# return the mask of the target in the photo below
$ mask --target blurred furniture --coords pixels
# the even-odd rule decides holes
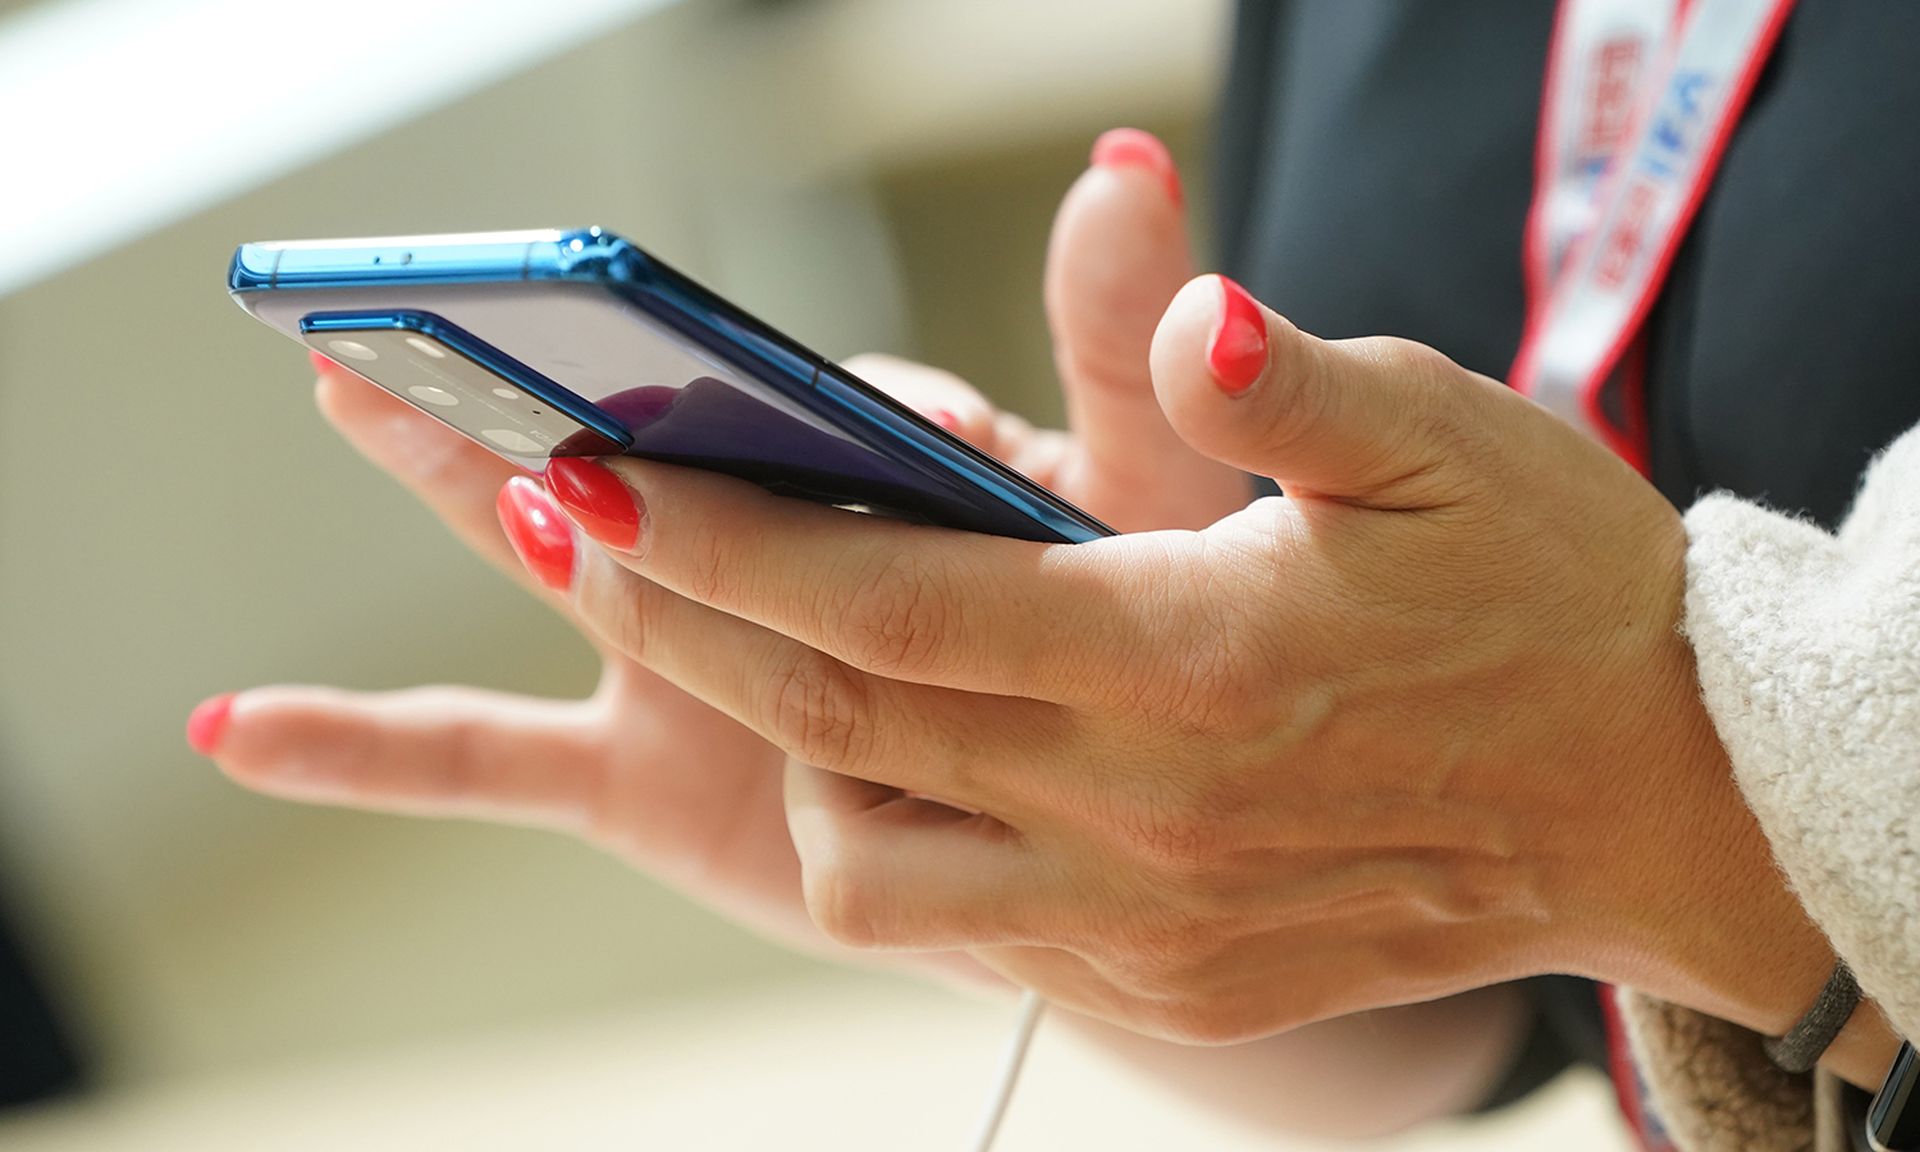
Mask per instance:
[[[50,1001],[25,949],[10,925],[4,906],[0,904],[0,1110],[23,1105],[75,1089],[81,1082],[80,1064],[62,1016]]]

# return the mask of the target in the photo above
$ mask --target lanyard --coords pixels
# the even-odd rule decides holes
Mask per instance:
[[[1794,0],[1561,0],[1549,53],[1536,154],[1535,191],[1523,238],[1528,321],[1510,379],[1514,387],[1648,470],[1637,343],[1641,329]]]

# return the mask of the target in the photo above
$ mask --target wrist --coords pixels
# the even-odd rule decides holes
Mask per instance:
[[[1660,581],[1660,603],[1671,603],[1673,618],[1627,657],[1638,670],[1631,691],[1619,691],[1606,729],[1616,738],[1597,740],[1609,753],[1590,774],[1608,785],[1589,802],[1599,818],[1585,826],[1588,840],[1555,926],[1555,944],[1568,971],[1627,986],[1771,1036],[1793,1024],[1827,979],[1835,961],[1830,946],[1788,888],[1761,828],[1739,792],[1728,757],[1700,696],[1692,650],[1677,628],[1679,586],[1684,583],[1683,557],[1673,556]]]
[[[1743,1026],[1763,1036],[1782,1036],[1808,1012],[1839,961],[1830,943],[1794,895],[1755,816],[1741,796],[1726,754],[1697,695],[1689,690],[1670,712],[1668,752],[1657,760],[1670,768],[1647,785],[1651,802],[1637,805],[1613,841],[1623,849],[1599,869],[1612,874],[1614,883],[1592,886],[1578,914],[1565,918],[1559,940],[1566,968]],[[1861,1087],[1878,1088],[1900,1041],[1876,1006],[1864,998],[1820,1064]]]
[[[1873,1092],[1879,1089],[1899,1049],[1901,1039],[1875,1003],[1863,997],[1851,1018],[1821,1059],[1821,1066],[1859,1087]]]

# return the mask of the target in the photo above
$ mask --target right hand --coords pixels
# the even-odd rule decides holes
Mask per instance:
[[[577,833],[754,929],[810,951],[839,952],[808,920],[782,801],[783,753],[731,720],[602,645],[603,671],[597,692],[585,701],[537,700],[450,686],[371,694],[312,687],[268,686],[241,693],[199,733],[222,769],[246,787],[290,799],[434,816],[461,816],[554,827]],[[856,358],[849,369],[1123,531],[1204,526],[1249,501],[1246,477],[1189,449],[1164,420],[1148,375],[1148,347],[1166,303],[1193,274],[1171,161],[1151,137],[1123,132],[1103,137],[1092,168],[1071,188],[1057,216],[1048,255],[1045,302],[1074,433],[1036,431],[947,373],[887,357]],[[411,490],[474,550],[564,612],[566,606],[532,585],[497,524],[495,500],[516,469],[336,364],[322,364],[317,394],[321,411],[360,451]],[[964,953],[932,953],[892,958],[944,976],[996,981]]]

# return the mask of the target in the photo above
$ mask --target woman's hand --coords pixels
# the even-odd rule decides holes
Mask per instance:
[[[803,904],[801,873],[779,795],[785,752],[624,656],[617,645],[600,643],[605,666],[599,691],[587,702],[540,701],[443,687],[376,696],[309,688],[265,688],[215,702],[201,712],[197,742],[242,784],[278,795],[378,809],[544,824],[580,832],[751,927],[807,950],[851,955],[814,927]],[[1121,129],[1104,137],[1058,215],[1047,262],[1046,305],[1075,434],[1033,430],[946,373],[879,356],[849,362],[856,372],[1115,526],[1135,530],[1206,525],[1243,506],[1251,494],[1244,474],[1195,452],[1170,428],[1154,396],[1146,362],[1152,333],[1168,301],[1191,274],[1175,174],[1163,147],[1146,135]],[[1387,1132],[1477,1103],[1500,1072],[1528,1019],[1524,1003],[1510,988],[1336,1022],[1254,1044],[1207,1051],[1160,1043],[1065,1012],[1061,1017],[1166,1084],[1274,1131],[1361,1135]],[[477,551],[538,589],[511,551],[495,517],[495,496],[516,471],[338,366],[322,364],[320,405],[348,439],[406,485]],[[1001,979],[963,951],[923,951],[893,956],[932,976],[971,982]],[[1399,1086],[1392,1100],[1376,1098],[1381,1077]]]
[[[813,928],[802,903],[800,874],[782,806],[782,750],[603,643],[600,688],[585,701],[538,700],[447,686],[373,695],[310,687],[267,687],[210,702],[195,724],[196,740],[236,781],[261,791],[294,799],[436,816],[464,816],[554,827],[577,833],[764,933],[809,950],[847,954]],[[1146,365],[1154,324],[1191,269],[1171,162],[1151,137],[1113,133],[1061,207],[1049,255],[1046,292],[1065,389],[1083,435],[1037,432],[947,373],[887,357],[857,358],[852,370],[1113,523],[1139,526],[1204,524],[1246,503],[1244,476],[1192,451],[1171,431],[1154,400]],[[318,402],[328,419],[368,458],[404,483],[474,550],[538,591],[502,535],[494,506],[503,486],[518,470],[336,364],[319,358]],[[958,953],[915,959],[943,973],[991,978]],[[1167,473],[1151,484],[1145,460],[1163,457]]]
[[[1153,383],[1175,429],[1206,455],[1279,479],[1286,491],[1197,532],[1151,532],[1076,546],[1046,546],[891,523],[784,501],[727,478],[630,460],[561,462],[547,475],[553,494],[604,547],[549,536],[545,572],[603,639],[789,751],[788,810],[812,915],[833,937],[864,948],[971,949],[991,967],[1076,1009],[1167,1038],[1222,1042],[1552,970],[1626,982],[1759,1028],[1777,1027],[1812,998],[1832,960],[1772,869],[1763,838],[1738,798],[1697,693],[1690,651],[1677,632],[1685,541],[1677,514],[1627,466],[1508,389],[1404,340],[1316,341],[1218,278],[1201,278],[1173,300],[1152,347]],[[536,482],[521,479],[513,511],[547,506]]]

